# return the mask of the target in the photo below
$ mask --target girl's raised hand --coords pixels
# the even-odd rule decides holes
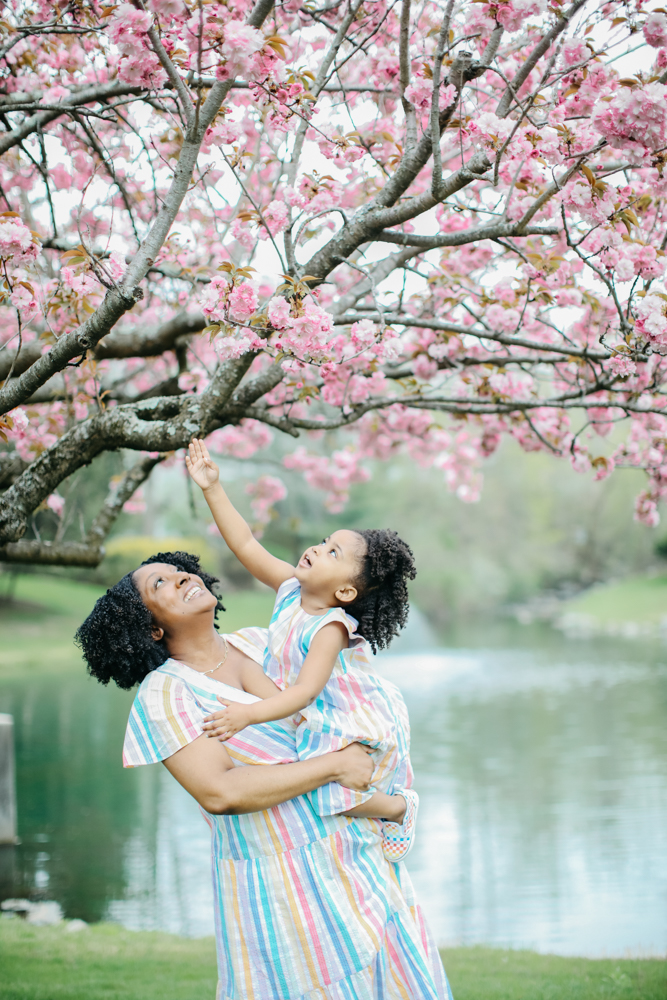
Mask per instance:
[[[185,459],[188,472],[195,483],[204,491],[216,485],[219,480],[219,471],[218,467],[211,458],[204,442],[199,439],[193,439],[189,446],[189,451]]]

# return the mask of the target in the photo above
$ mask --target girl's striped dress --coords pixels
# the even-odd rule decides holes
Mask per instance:
[[[203,815],[212,830],[212,857],[219,978],[216,1000],[451,1000],[448,983],[403,864],[388,863],[382,855],[380,826],[377,821],[318,815],[306,795],[262,812],[237,816]],[[201,735],[203,718],[219,707],[216,695],[240,701],[254,700],[252,695],[222,684],[171,659],[145,678],[137,693],[128,724],[124,750],[125,767],[162,761]],[[296,727],[292,719],[247,728],[225,744],[236,766],[296,761]],[[261,663],[266,643],[266,630],[247,629],[226,639]]]
[[[320,616],[309,615],[301,606],[301,588],[297,578],[290,578],[279,587],[268,633],[268,645],[264,661],[264,672],[283,690],[296,681],[314,637],[320,629],[331,622],[341,622],[349,633],[349,647],[339,654],[329,680],[315,701],[295,717],[297,752],[301,760],[341,749],[353,741],[372,746],[375,766],[372,790],[364,793],[332,785],[311,794],[313,804],[320,815],[331,815],[346,811],[366,800],[376,791],[392,794],[395,790],[410,787],[414,778],[409,757],[409,724],[406,706],[397,687],[376,675],[372,669],[372,652],[368,642],[356,633],[357,621],[341,608],[332,608]]]

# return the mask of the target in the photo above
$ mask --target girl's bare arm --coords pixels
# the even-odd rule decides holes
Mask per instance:
[[[210,716],[204,728],[209,736],[214,736],[221,740],[228,739],[250,725],[287,718],[312,704],[329,680],[338,655],[348,642],[347,630],[340,622],[331,622],[323,627],[316,633],[296,682],[285,690],[252,704],[242,704],[217,698],[226,708]]]
[[[277,590],[283,582],[294,575],[294,567],[270,554],[253,536],[248,524],[231,503],[219,481],[219,469],[212,460],[203,441],[195,439],[189,444],[189,454],[185,457],[189,475],[202,490],[216,524],[229,548],[255,578]]]

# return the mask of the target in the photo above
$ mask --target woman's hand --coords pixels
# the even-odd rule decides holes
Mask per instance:
[[[203,730],[209,738],[216,738],[221,741],[226,741],[253,723],[251,706],[234,702],[230,702],[218,696],[218,699],[225,708],[208,716],[204,720]]]
[[[185,459],[188,471],[192,479],[204,492],[217,484],[219,480],[219,469],[210,456],[206,446],[202,440],[194,439],[189,446],[189,452]]]
[[[340,784],[357,791],[367,791],[370,786],[374,769],[374,765],[370,748],[358,743],[353,743],[331,756],[337,761],[340,772],[335,780]]]

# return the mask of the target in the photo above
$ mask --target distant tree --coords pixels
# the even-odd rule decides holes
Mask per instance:
[[[95,565],[115,517],[155,466],[200,434],[221,452],[244,458],[267,446],[274,431],[308,440],[341,427],[350,435],[333,454],[302,444],[284,460],[341,507],[351,483],[368,475],[364,462],[406,451],[417,461],[442,468],[446,485],[466,501],[478,497],[481,462],[510,434],[527,450],[550,450],[599,478],[626,464],[646,469],[648,482],[637,501],[637,518],[654,525],[667,487],[666,309],[667,14],[644,12],[644,1],[546,0],[401,0],[225,0],[142,0],[105,7],[95,0],[11,0],[0,18],[0,254],[4,279],[0,312],[0,409],[5,446],[0,459],[0,560]],[[60,484],[102,453],[119,448],[141,453],[136,465],[113,483],[106,502],[79,542],[25,537],[33,512],[44,504],[63,517]],[[254,500],[261,521],[284,489],[278,478],[258,482]],[[628,430],[620,443],[593,445],[623,420]]]

